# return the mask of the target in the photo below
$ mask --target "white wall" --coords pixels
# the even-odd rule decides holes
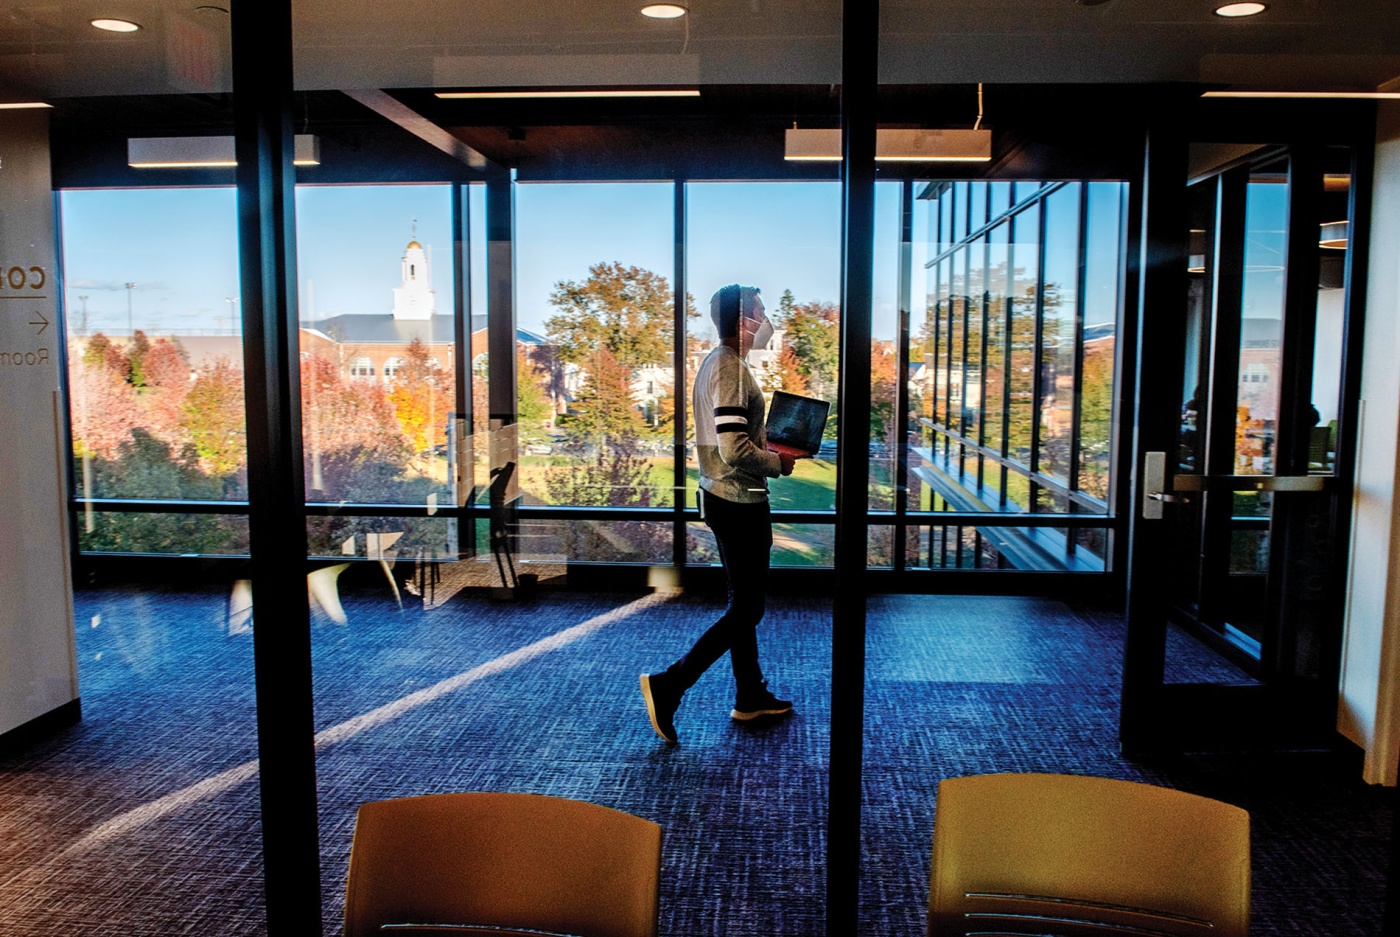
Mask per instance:
[[[57,307],[59,283],[56,271],[47,115],[42,110],[0,111],[0,295],[0,732],[8,731],[77,698],[64,461],[67,453],[62,434],[59,357],[64,353]]]
[[[1339,731],[1366,750],[1364,777],[1371,783],[1395,784],[1400,738],[1400,716],[1396,698],[1400,688],[1400,515],[1395,494],[1400,466],[1400,300],[1400,102],[1380,104],[1369,260],[1358,455],[1338,722]]]

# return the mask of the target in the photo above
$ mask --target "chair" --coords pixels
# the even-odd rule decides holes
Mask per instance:
[[[475,926],[482,933],[510,933],[510,929],[592,937],[653,937],[657,934],[661,828],[655,823],[602,806],[540,795],[500,793],[450,793],[371,802],[359,808],[351,849],[345,911],[345,937],[387,934],[473,933],[461,925]]]
[[[1065,936],[1131,934],[1135,935],[1247,937],[1250,894],[1249,819],[1246,811],[1211,799],[1145,784],[1099,778],[1045,774],[1000,774],[949,779],[940,782],[934,827],[928,934],[932,937],[975,934]]]

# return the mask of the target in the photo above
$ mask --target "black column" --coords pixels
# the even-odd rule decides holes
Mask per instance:
[[[1148,132],[1144,154],[1144,171],[1138,194],[1141,198],[1138,274],[1135,398],[1133,409],[1133,471],[1129,503],[1129,545],[1127,591],[1127,631],[1119,739],[1126,754],[1148,750],[1157,740],[1158,706],[1164,673],[1167,599],[1165,594],[1169,544],[1166,521],[1143,518],[1143,470],[1147,452],[1165,452],[1169,470],[1177,445],[1185,339],[1188,203],[1183,196],[1187,166],[1187,146],[1178,121],[1165,118]]]
[[[513,184],[509,170],[494,170],[488,175],[486,183],[487,275],[489,399],[489,413],[492,431],[512,425],[517,421],[516,373],[516,320],[514,304],[513,203]]]
[[[843,161],[843,272],[840,341],[838,451],[835,541],[836,591],[834,599],[831,746],[827,857],[827,935],[855,935],[858,923],[866,608],[867,527],[869,467],[871,313],[874,257],[875,144],[879,8],[878,0],[859,3],[843,2],[841,117]]]
[[[488,373],[490,500],[493,550],[503,577],[502,588],[514,587],[514,574],[505,579],[502,550],[513,557],[517,550],[512,532],[516,530],[516,500],[509,496],[515,489],[512,479],[518,469],[517,402],[517,363],[516,320],[514,303],[513,182],[509,171],[501,169],[489,172],[486,182]]]
[[[683,178],[673,181],[673,214],[674,248],[673,277],[674,306],[673,391],[674,396],[673,419],[673,501],[674,505],[672,538],[673,558],[678,583],[682,581],[687,557],[687,531],[685,515],[687,488],[686,455],[685,446],[689,404],[687,390],[687,335],[688,329],[686,299],[687,286],[686,269],[687,188]]]
[[[267,0],[233,6],[231,24],[237,168],[238,214],[253,591],[255,613],[254,646],[265,884],[269,935],[320,935],[321,919],[309,613],[306,579],[307,549],[301,433],[296,289],[292,99],[291,0]]]

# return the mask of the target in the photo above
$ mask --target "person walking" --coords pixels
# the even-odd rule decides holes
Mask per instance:
[[[794,458],[765,449],[765,400],[744,359],[753,347],[765,347],[774,333],[756,287],[722,286],[711,299],[711,314],[721,342],[704,359],[695,379],[693,404],[700,475],[698,498],[701,517],[714,534],[728,585],[728,610],[696,640],[690,650],[663,672],[640,675],[641,690],[653,729],[670,744],[679,741],[674,719],[684,694],[727,651],[730,656],[736,688],[732,719],[744,721],[792,712],[792,701],[777,698],[768,688],[759,663],[757,627],[764,614],[772,535],[767,478],[792,474]]]

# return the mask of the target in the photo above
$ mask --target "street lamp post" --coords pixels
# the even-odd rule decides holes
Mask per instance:
[[[132,292],[138,285],[134,282],[126,282],[125,287],[127,294],[128,316],[128,337],[129,341],[134,341],[134,325],[132,305]]]

